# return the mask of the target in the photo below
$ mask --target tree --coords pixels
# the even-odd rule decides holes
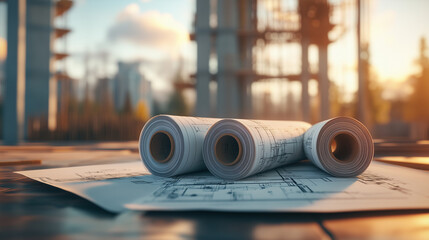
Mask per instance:
[[[421,38],[420,43],[420,55],[416,62],[420,68],[420,73],[415,76],[414,87],[414,92],[411,96],[408,102],[408,110],[406,114],[407,119],[413,122],[412,131],[412,137],[418,139],[427,139],[428,135],[429,111],[428,112],[429,100],[429,59],[427,55],[427,46],[425,38]]]
[[[169,100],[168,106],[167,107],[167,111],[169,114],[178,115],[188,115],[188,110],[186,101],[182,91],[181,90],[177,90],[175,91],[174,91]]]
[[[136,108],[135,115],[138,120],[141,120],[145,122],[150,119],[150,114],[149,109],[147,105],[144,101],[139,101]]]
[[[131,115],[133,112],[131,100],[130,94],[127,92],[125,99],[125,101],[121,111],[123,115]]]
[[[188,107],[185,98],[181,84],[185,82],[185,80],[182,75],[183,65],[182,59],[180,59],[179,62],[176,74],[175,75],[173,81],[174,87],[175,85],[175,90],[171,96],[168,103],[167,107],[167,111],[169,114],[180,115],[189,115]]]
[[[367,116],[364,120],[368,128],[371,129],[374,124],[379,124],[388,123],[390,120],[390,102],[382,97],[383,88],[379,80],[378,75],[376,71],[371,64],[369,60],[369,51],[368,56],[365,60],[362,60],[362,65],[364,77],[367,81],[364,89],[366,98],[366,105],[365,107]],[[355,96],[356,102],[355,111],[355,115],[357,112],[358,97],[357,94]]]
[[[388,123],[390,120],[390,102],[386,100],[382,97],[383,88],[380,83],[376,74],[372,67],[370,69],[370,78],[368,82],[367,89],[369,102],[369,120],[372,123]]]

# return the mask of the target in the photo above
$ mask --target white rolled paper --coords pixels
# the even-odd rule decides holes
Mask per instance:
[[[221,178],[231,180],[237,180],[280,166],[292,163],[307,158],[322,170],[336,177],[355,177],[366,170],[373,158],[374,147],[371,135],[365,126],[355,119],[346,117],[337,117],[319,123],[311,127],[310,123],[293,121],[272,121],[229,119],[219,121],[210,128],[204,141],[203,150],[204,162],[211,173]]]
[[[176,116],[168,115],[159,115],[150,119],[145,125],[141,132],[139,142],[139,153],[144,164],[152,174],[165,177],[169,177],[177,175],[201,170],[205,169],[202,154],[202,147],[204,138],[209,128],[220,119]]]
[[[307,158],[324,171],[334,176],[341,177],[353,177],[358,175],[365,171],[373,159],[374,151],[374,146],[372,138],[366,127],[361,123],[353,118],[345,117],[338,117],[315,124],[304,135],[304,148]]]
[[[237,180],[271,169],[307,158],[322,170],[336,177],[354,177],[366,170],[373,158],[374,152],[374,147],[371,135],[365,126],[355,119],[346,117],[338,117],[321,122],[312,126],[308,123],[297,121],[275,121],[232,119],[224,119],[188,117],[165,115],[159,115],[149,120],[144,127],[140,135],[139,148],[142,161],[151,173],[160,176],[168,177],[201,170],[207,167],[212,174],[221,178],[229,180]]]
[[[305,158],[303,147],[303,136],[306,130],[312,126],[309,123],[296,121],[273,121],[230,119],[224,119],[214,124],[208,132],[204,141],[203,150],[204,162],[211,173],[221,178],[231,180],[241,179],[266,170],[275,168],[279,166],[295,162]]]

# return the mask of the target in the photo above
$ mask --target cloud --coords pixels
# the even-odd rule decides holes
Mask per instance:
[[[4,61],[6,59],[7,53],[7,41],[3,38],[0,37],[0,61]]]
[[[156,11],[141,12],[139,6],[136,4],[130,4],[118,14],[118,15],[113,26],[111,26],[108,32],[108,39],[112,41],[122,41],[131,42],[138,45],[170,51],[176,51],[187,42],[189,41],[189,35],[185,28],[170,15],[161,13]]]

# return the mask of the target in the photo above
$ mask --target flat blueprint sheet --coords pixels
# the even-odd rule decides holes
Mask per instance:
[[[141,162],[126,163],[25,171],[19,173],[36,180],[74,193],[91,201],[108,211],[119,212],[126,210],[203,210],[257,212],[267,211],[284,212],[337,212],[406,209],[429,209],[429,189],[426,185],[429,181],[429,172],[400,167],[374,161],[365,172],[356,178],[336,178],[329,175],[307,162],[303,162],[269,171],[238,181],[226,181],[213,176],[208,172],[201,172],[170,178],[166,178],[150,175]]]

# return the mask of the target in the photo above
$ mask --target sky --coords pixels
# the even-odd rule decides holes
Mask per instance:
[[[178,65],[179,59],[184,59],[189,73],[195,71],[196,51],[195,43],[189,41],[188,33],[192,32],[192,23],[195,10],[195,0],[103,0],[75,0],[74,5],[67,15],[66,19],[67,25],[72,31],[67,38],[67,50],[71,55],[67,62],[67,68],[70,75],[77,79],[87,78],[88,82],[95,82],[95,76],[113,76],[116,71],[117,60],[126,61],[140,60],[145,63],[142,67],[147,78],[152,81],[154,88],[159,90],[171,87],[168,81],[175,72]],[[369,32],[370,48],[370,61],[376,72],[381,83],[388,83],[389,87],[394,91],[402,88],[402,82],[411,74],[415,73],[417,69],[414,61],[418,55],[420,38],[425,37],[429,40],[429,15],[427,11],[429,7],[429,1],[423,0],[369,0],[370,18]],[[352,93],[357,89],[356,76],[356,49],[354,24],[353,17],[348,17],[344,24],[349,30],[344,36],[329,47],[329,62],[331,79],[340,85],[344,92]],[[5,3],[0,3],[0,58],[4,58],[6,31],[4,25],[6,18]],[[310,61],[317,61],[315,49],[310,48]],[[58,41],[55,47],[59,52],[64,48],[64,42]],[[64,19],[59,18],[55,24],[61,27],[64,23]],[[317,88],[317,84],[313,82],[309,88],[314,92]],[[354,1],[346,0],[352,5]]]
[[[429,13],[429,1],[425,0],[414,0],[410,1],[396,0],[379,0],[373,2],[371,11],[374,17],[374,23],[371,27],[370,39],[371,47],[371,62],[377,70],[382,80],[387,80],[391,79],[401,81],[405,79],[409,74],[416,71],[416,66],[414,61],[419,55],[419,46],[420,38],[424,37],[429,41]]]
[[[142,68],[145,75],[152,83],[153,88],[160,90],[172,87],[167,80],[175,73],[177,66],[177,60],[180,56],[190,61],[195,54],[195,50],[189,40],[189,34],[192,30],[192,21],[194,9],[194,0],[179,0],[175,1],[161,0],[142,0],[138,1],[124,0],[120,1],[112,0],[97,1],[93,0],[78,0],[68,14],[67,19],[67,25],[73,31],[67,38],[67,49],[72,55],[68,61],[67,68],[70,75],[77,79],[82,78],[89,71],[100,72],[111,78],[117,71],[117,61],[143,61]],[[83,67],[83,62],[87,53],[91,56],[89,61],[95,62],[89,70]],[[97,56],[106,56],[102,53],[108,53],[106,61],[97,61]],[[159,69],[158,65],[166,65],[172,70]],[[98,66],[102,63],[108,66]],[[57,24],[61,25],[61,18]],[[87,79],[91,82],[95,79]]]

